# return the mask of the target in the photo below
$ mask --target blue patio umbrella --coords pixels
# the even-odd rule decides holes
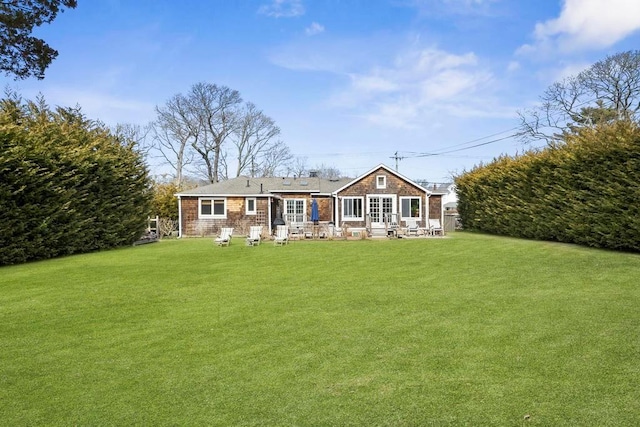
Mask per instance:
[[[311,211],[311,215],[310,220],[316,224],[319,220],[319,213],[318,204],[316,199],[312,199]]]

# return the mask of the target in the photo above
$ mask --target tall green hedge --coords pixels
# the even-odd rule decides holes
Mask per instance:
[[[138,239],[145,230],[151,195],[148,173],[142,157],[132,146],[123,145],[104,127],[85,119],[79,111],[71,109],[52,110],[42,103],[24,103],[14,100],[3,100],[0,104],[0,265],[11,264],[126,245]]]
[[[576,134],[568,135],[565,144],[513,157],[501,157],[486,165],[477,167],[456,178],[459,211],[463,225],[467,229],[510,236],[575,243],[589,246],[623,250],[640,251],[640,128],[633,122],[622,121],[590,129],[581,129]]]

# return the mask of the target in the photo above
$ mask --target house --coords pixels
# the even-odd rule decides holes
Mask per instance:
[[[213,235],[222,227],[233,226],[238,233],[247,233],[250,225],[263,225],[270,235],[275,224],[285,223],[295,228],[309,222],[313,200],[317,202],[320,223],[333,224],[351,230],[367,230],[372,233],[386,229],[392,224],[402,224],[408,220],[414,220],[422,227],[428,227],[428,218],[443,220],[442,192],[427,189],[407,178],[385,165],[381,164],[357,178],[324,179],[314,176],[297,178],[285,177],[270,177],[266,178],[240,177],[200,187],[177,194],[179,205],[179,233],[181,237]]]

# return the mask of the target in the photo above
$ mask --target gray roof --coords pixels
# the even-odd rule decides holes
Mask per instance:
[[[299,193],[322,194],[329,194],[353,180],[352,178],[343,178],[332,180],[314,177],[302,177],[298,178],[286,177],[275,177],[259,178],[243,176],[187,190],[177,194],[183,196],[195,195],[200,196],[204,195],[235,196],[256,196],[265,195],[271,193]]]
[[[418,181],[419,184],[430,191],[434,194],[448,194],[450,191],[450,187],[454,184],[452,183],[432,183],[424,181]]]

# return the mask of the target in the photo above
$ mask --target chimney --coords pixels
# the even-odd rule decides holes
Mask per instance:
[[[261,182],[260,187],[260,194],[263,194],[263,185]]]
[[[250,181],[251,180],[247,179],[246,187],[250,187]]]
[[[317,178],[318,176],[318,171],[312,170],[310,170],[309,173],[309,177],[313,178]]]

